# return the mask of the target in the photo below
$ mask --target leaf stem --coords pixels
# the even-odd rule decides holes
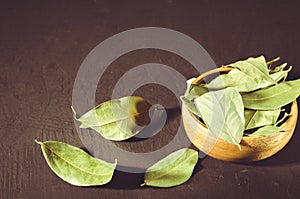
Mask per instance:
[[[74,119],[78,121],[79,121],[76,115],[77,115],[75,109],[74,110],[73,106],[71,106],[71,111],[72,109]]]
[[[280,60],[282,58],[279,57],[278,57],[274,58],[274,59],[267,62],[265,63],[268,65],[269,65],[275,62]]]
[[[36,141],[34,142],[40,145],[44,144],[42,143],[44,142],[38,141],[37,139],[33,140]]]
[[[283,117],[278,121],[273,125],[275,126],[279,126],[277,125],[284,121],[284,120],[288,117],[293,115],[289,113],[285,113]]]
[[[146,185],[146,182],[143,183],[139,185],[142,187]]]

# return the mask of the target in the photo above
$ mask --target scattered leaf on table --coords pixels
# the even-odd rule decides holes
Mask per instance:
[[[150,167],[146,170],[144,182],[141,186],[147,185],[157,187],[170,187],[179,185],[187,181],[191,176],[193,172],[195,166],[198,160],[198,152],[192,149],[184,148],[172,153],[166,157],[156,163]]]
[[[297,98],[300,94],[300,79],[292,81],[285,81],[271,87],[260,89],[260,90],[249,93],[243,94],[242,97],[245,108],[257,110],[274,110],[288,104]]]
[[[73,185],[80,186],[87,186],[102,185],[108,183],[112,178],[116,164],[117,163],[108,163],[102,160],[94,158],[81,149],[62,142],[50,141],[42,142],[35,140],[41,147],[44,156],[49,166],[55,174],[65,181]]]
[[[281,132],[284,130],[281,128],[276,126],[270,125],[266,125],[268,126],[264,126],[260,128],[254,132],[250,134],[247,135],[250,136],[267,136],[271,135],[275,133]]]
[[[267,125],[275,124],[278,118],[281,111],[280,109],[273,110],[267,111],[249,110],[247,108],[244,112],[245,120],[245,130],[251,129]]]
[[[235,68],[237,68],[250,76],[251,76],[258,79],[263,79],[272,83],[275,84],[276,82],[270,77],[269,72],[268,66],[267,66],[265,58],[262,56],[255,58],[250,57],[247,60],[239,61],[228,65]]]
[[[112,100],[103,103],[92,109],[77,119],[81,124],[80,128],[91,128],[98,132],[105,138],[109,140],[119,141],[131,138],[138,133],[150,122],[149,111],[151,105],[144,99],[140,97],[136,96],[130,96]]]
[[[229,88],[224,89],[203,94],[203,95],[195,99],[195,104],[201,115],[205,123],[210,131],[219,138],[236,145],[240,147],[239,144],[242,138],[244,129],[245,122],[244,117],[244,108],[241,96],[234,88],[229,87]]]

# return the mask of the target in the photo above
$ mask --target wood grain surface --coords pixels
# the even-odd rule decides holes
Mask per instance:
[[[54,0],[30,0],[26,1],[16,0],[1,0],[0,5],[0,113],[0,199],[17,198],[170,198],[300,198],[300,155],[300,130],[299,123],[289,144],[275,156],[257,163],[247,164],[237,164],[225,162],[206,157],[201,160],[190,180],[181,186],[167,189],[161,189],[138,186],[143,180],[143,173],[136,174],[117,171],[109,184],[99,187],[82,188],[69,185],[57,177],[48,167],[41,153],[39,146],[34,143],[34,139],[63,141],[79,147],[84,147],[75,128],[70,107],[72,102],[72,91],[77,72],[83,60],[94,47],[107,38],[121,32],[132,28],[153,26],[174,29],[192,37],[205,48],[218,66],[251,56],[257,56],[263,54],[269,59],[279,56],[293,66],[289,79],[300,78],[299,54],[300,50],[300,14],[298,1],[187,1],[170,0],[148,1],[68,0],[64,1]],[[159,63],[167,65],[175,69],[187,78],[198,76],[198,72],[186,60],[170,52],[152,49],[144,49],[129,53],[117,59],[109,66],[101,78],[97,88],[96,104],[110,99],[114,85],[122,75],[135,66],[147,63]],[[119,147],[136,152],[145,152],[157,150],[169,143],[175,135],[181,120],[180,104],[175,95],[167,88],[159,85],[149,84],[137,89],[135,94],[146,98],[153,104],[159,103],[169,109],[167,122],[161,131],[149,139],[118,143]]]

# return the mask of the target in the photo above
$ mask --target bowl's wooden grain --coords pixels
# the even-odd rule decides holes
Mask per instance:
[[[288,143],[292,136],[297,122],[298,114],[298,109],[297,102],[293,101],[291,108],[291,115],[284,124],[280,126],[286,131],[276,133],[270,136],[255,136],[251,137],[245,136],[242,139],[240,144],[241,150],[235,145],[228,143],[221,139],[219,139],[210,132],[208,130],[206,126],[201,122],[188,110],[186,106],[182,105],[182,115],[184,127],[188,137],[193,144],[202,151],[208,155],[214,158],[226,161],[237,162],[241,163],[244,162],[251,162],[261,160],[269,157],[275,154],[279,151]],[[196,83],[200,81],[205,77],[210,74],[221,71],[224,72],[231,70],[230,68],[226,68],[222,67],[224,68],[219,68],[202,75],[197,78],[193,83]]]

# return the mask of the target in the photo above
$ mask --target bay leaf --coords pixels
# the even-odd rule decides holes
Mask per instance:
[[[297,98],[300,94],[300,79],[296,80],[290,81],[285,81],[271,87],[261,89],[250,93],[246,93],[242,95],[242,97],[245,108],[257,110],[274,110],[279,108],[290,103]]]
[[[250,110],[246,109],[244,112],[245,120],[245,130],[247,130],[263,126],[268,125],[275,124],[278,118],[281,111],[280,109],[273,110],[267,111]]]
[[[251,86],[248,86],[253,89],[247,89],[247,86],[245,90],[239,88],[241,87],[242,88],[244,87],[243,84],[238,84],[236,89],[240,91],[241,92],[250,92],[259,89],[268,87],[273,85],[274,84],[270,82],[262,79],[258,80],[258,79],[255,81],[250,81],[246,82],[246,84]],[[292,68],[292,66],[291,66],[286,70],[282,70],[275,72],[271,74],[270,75],[271,78],[277,83],[282,80],[285,81],[286,77],[287,77],[288,73]],[[256,79],[255,77],[254,79]],[[252,84],[252,86],[250,85]]]
[[[170,154],[147,169],[145,175],[144,182],[141,186],[147,185],[157,187],[171,187],[179,185],[187,181],[191,176],[193,172],[195,166],[198,160],[198,152],[192,149],[184,148]]]
[[[244,115],[244,107],[241,96],[234,88],[229,87],[224,89],[210,92],[206,93],[199,97],[195,99],[195,104],[210,132],[211,132],[216,136],[232,144],[236,144],[239,148],[241,146],[239,144],[242,138],[244,129],[245,122]]]
[[[138,133],[150,122],[149,111],[151,105],[144,99],[140,97],[136,96],[128,96],[118,99],[114,99],[103,103],[92,109],[86,113],[76,120],[81,122],[80,128],[91,128],[102,135],[105,138],[109,140],[119,141],[131,138]],[[76,113],[73,108],[73,110],[76,119]]]
[[[200,113],[195,105],[195,103],[189,100],[184,96],[181,96],[180,98],[183,103],[188,109],[190,111],[197,116],[201,118],[201,114]]]
[[[273,125],[277,126],[281,124],[279,123],[281,123],[287,118],[292,115],[292,114],[285,112],[282,118],[281,118]]]
[[[255,90],[261,87],[260,85],[262,81],[265,81],[262,79],[258,79],[251,76],[244,72],[239,70],[240,69],[232,69],[228,74],[224,74],[219,76],[211,81],[210,83],[206,85],[207,88],[212,89],[220,89],[230,87],[234,87],[237,91],[242,92],[247,92]]]
[[[251,76],[258,79],[263,79],[272,83],[275,84],[276,82],[270,77],[269,72],[268,66],[267,66],[265,58],[263,56],[259,56],[261,57],[253,58],[251,57],[246,60],[240,61],[233,63],[228,65],[234,68],[237,68],[250,76]]]
[[[219,89],[236,86],[242,82],[248,81],[244,79],[247,79],[249,76],[248,75],[238,69],[233,69],[227,74],[223,74],[218,76],[212,80],[212,81],[204,86],[210,89]]]
[[[50,141],[42,142],[35,140],[35,142],[41,146],[42,151],[47,163],[53,172],[63,180],[73,185],[80,186],[87,186],[102,185],[108,183],[112,178],[116,165],[116,163],[108,163],[102,160],[94,158],[81,149],[62,142]]]
[[[201,96],[203,94],[208,92],[208,89],[203,85],[205,84],[202,84],[192,85],[192,82],[197,78],[192,78],[188,80],[187,81],[187,89],[184,95],[185,98],[191,101],[192,101],[197,97]]]
[[[184,95],[188,94],[190,92],[191,86],[193,81],[197,79],[195,78],[190,78],[192,79],[188,79],[186,82],[187,87],[186,91]]]
[[[270,70],[270,74],[278,72],[285,70],[284,69],[287,65],[287,63],[284,63],[280,65],[275,67],[275,68]]]
[[[200,113],[196,107],[194,103],[194,99],[202,95],[203,94],[208,92],[208,89],[204,87],[204,85],[203,84],[193,85],[192,86],[192,82],[197,78],[192,78],[188,80],[187,81],[187,89],[184,96],[180,96],[180,98],[183,104],[194,114],[199,117],[201,117]]]
[[[210,89],[220,89],[230,87],[234,87],[237,91],[242,92],[249,92],[262,88],[268,87],[272,85],[273,85],[273,83],[269,81],[267,81],[263,79],[259,79],[249,75],[238,69],[232,69],[228,74],[224,74],[219,76],[212,80],[209,84],[208,84],[204,86]],[[270,75],[270,76],[276,83],[283,79],[287,77],[288,73],[291,69],[291,66],[288,70],[284,70],[278,71]]]
[[[270,75],[273,80],[277,83],[281,80],[283,79],[284,82],[285,80],[288,75],[288,71],[289,73],[292,69],[292,66],[291,66],[286,70],[282,70],[275,72],[271,74]],[[270,86],[272,85],[270,84],[269,84],[264,87]]]
[[[254,132],[250,134],[247,135],[249,136],[268,136],[278,132],[282,132],[283,130],[282,128],[275,126],[271,125],[268,125],[264,126],[260,128]]]
[[[202,84],[198,84],[200,85],[192,85],[190,89],[190,92],[185,95],[185,97],[191,101],[193,101],[195,98],[200,96],[203,95],[203,94],[208,92],[208,89]]]

